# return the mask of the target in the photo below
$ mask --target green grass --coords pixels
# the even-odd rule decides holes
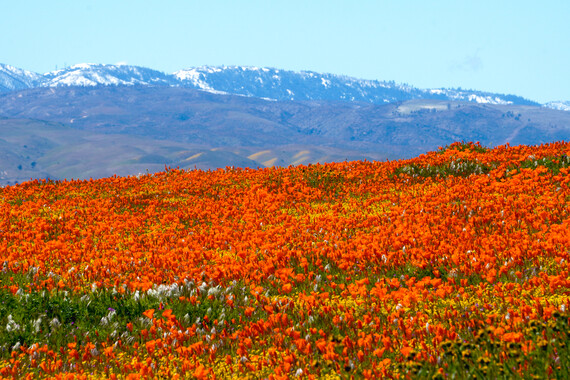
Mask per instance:
[[[239,319],[240,311],[226,307],[224,298],[226,294],[234,297],[241,291],[240,298],[243,299],[245,292],[243,284],[237,283],[227,292],[219,287],[209,293],[215,297],[208,297],[209,286],[202,287],[203,292],[191,282],[175,288],[159,287],[146,292],[135,292],[125,291],[120,293],[115,289],[96,289],[85,294],[74,294],[64,290],[46,290],[27,292],[19,291],[14,294],[7,288],[0,289],[0,358],[10,358],[11,348],[22,346],[28,347],[35,343],[46,344],[52,349],[66,347],[68,343],[76,342],[81,345],[93,340],[94,333],[99,341],[110,341],[120,336],[129,340],[138,340],[142,330],[150,327],[143,314],[147,309],[156,309],[155,315],[159,317],[164,309],[171,309],[184,328],[192,326],[198,319],[203,319],[206,315],[210,320],[219,319]],[[11,277],[22,286],[28,282],[25,275],[13,273],[3,273],[2,278]],[[195,297],[195,302],[187,301],[191,297]],[[126,326],[132,324],[131,330]],[[179,297],[187,297],[182,301]]]

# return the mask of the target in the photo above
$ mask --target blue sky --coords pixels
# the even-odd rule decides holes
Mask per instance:
[[[404,1],[266,0],[262,1],[180,0],[50,0],[23,0],[19,1],[2,1],[0,29],[0,62],[42,73],[77,63],[128,63],[168,72],[199,65],[248,65],[343,74],[368,79],[392,80],[422,88],[459,87],[519,95],[540,102],[570,99],[570,1],[483,0],[475,1]]]

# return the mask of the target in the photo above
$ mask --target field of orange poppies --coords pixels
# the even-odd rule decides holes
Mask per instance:
[[[545,145],[487,148],[471,143],[457,143],[410,160],[383,162],[349,162],[283,168],[188,171],[167,168],[163,173],[85,181],[34,181],[0,189],[0,373],[3,378],[253,378],[569,378],[570,234],[570,142]]]

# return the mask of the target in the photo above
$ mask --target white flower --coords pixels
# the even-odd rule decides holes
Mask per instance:
[[[220,292],[221,288],[219,285],[218,286],[210,288],[207,293],[208,296],[212,295],[215,296]]]
[[[42,320],[41,317],[39,318],[33,322],[33,329],[35,333],[39,333],[41,325]]]
[[[56,316],[49,323],[51,327],[55,329],[59,327],[61,324],[61,323]]]
[[[13,319],[12,315],[10,314],[7,319],[8,321],[8,322],[6,326],[6,330],[7,332],[16,331],[20,329],[20,325],[17,324]]]

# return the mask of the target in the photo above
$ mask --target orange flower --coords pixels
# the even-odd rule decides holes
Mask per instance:
[[[286,294],[290,293],[292,290],[292,285],[289,283],[287,283],[282,286],[281,291]]]
[[[244,312],[244,313],[246,317],[250,317],[255,309],[256,308],[251,307],[247,307]]]
[[[531,356],[535,345],[525,341],[529,323],[542,334],[546,322],[560,323],[570,304],[563,291],[568,288],[570,171],[566,166],[570,143],[484,149],[475,143],[454,143],[449,147],[408,160],[384,162],[346,162],[282,168],[216,170],[208,172],[171,169],[159,174],[128,178],[115,177],[91,181],[31,182],[18,186],[0,188],[0,260],[6,273],[1,286],[18,299],[27,293],[66,289],[78,296],[108,292],[118,299],[134,298],[135,291],[160,291],[160,319],[152,308],[143,312],[146,322],[135,329],[136,319],[124,323],[134,339],[118,334],[109,341],[95,332],[57,348],[46,345],[21,346],[10,353],[10,367],[0,367],[1,377],[26,377],[31,371],[22,365],[27,354],[50,375],[76,364],[73,376],[81,378],[87,368],[96,377],[107,376],[100,357],[112,361],[114,354],[138,352],[127,362],[116,363],[126,378],[138,376],[173,378],[190,373],[202,378],[215,375],[202,364],[230,363],[218,377],[259,377],[268,366],[285,379],[300,368],[304,377],[316,377],[323,368],[309,363],[327,361],[327,370],[342,372],[344,358],[357,357],[364,377],[395,377],[390,359],[398,363],[415,347],[426,364],[438,368],[434,347],[446,347],[460,336],[467,341],[486,336],[519,343]],[[193,310],[179,322],[171,309],[180,305]],[[58,319],[38,323],[38,335],[45,334],[45,323],[59,325]],[[17,327],[20,315],[6,321],[8,330]],[[225,347],[235,354],[227,356],[217,356],[218,347]],[[256,355],[261,349],[270,354],[261,358]],[[157,366],[162,359],[173,365]],[[226,308],[223,324],[220,309]]]
[[[150,319],[152,319],[155,311],[155,309],[149,309],[144,312],[143,311],[143,315]]]
[[[207,377],[209,375],[210,371],[210,370],[206,368],[201,364],[196,368],[196,369],[193,374],[194,377],[198,379],[203,379]]]
[[[162,314],[163,316],[164,317],[168,319],[173,316],[172,311],[172,309],[167,309],[165,310],[164,310]]]
[[[412,352],[413,352],[413,348],[408,346],[405,346],[401,348],[400,351],[403,356],[406,357]]]

